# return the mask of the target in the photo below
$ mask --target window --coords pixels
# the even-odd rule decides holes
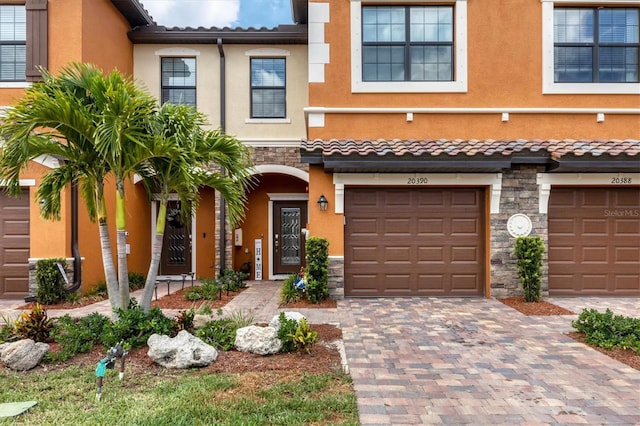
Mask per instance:
[[[402,0],[390,0],[383,5],[363,5],[361,0],[351,0],[351,71],[352,93],[463,93],[467,91],[467,0],[426,0],[422,1]]]
[[[638,82],[639,22],[639,8],[555,8],[554,13],[554,81],[561,83],[619,83]]]
[[[284,58],[251,58],[251,118],[285,118],[286,114],[286,63]]]
[[[26,81],[26,9],[24,5],[0,5],[0,82],[7,82]]]
[[[165,57],[161,59],[161,103],[166,102],[196,106],[196,58]]]
[[[575,6],[576,0],[540,0],[542,5],[542,89],[544,94],[640,94],[638,55],[640,46],[638,37],[639,2],[635,0],[581,0],[579,8]]]
[[[362,8],[363,81],[453,81],[453,6],[366,6]]]

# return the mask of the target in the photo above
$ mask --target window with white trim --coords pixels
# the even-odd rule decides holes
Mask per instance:
[[[26,81],[26,9],[24,5],[0,5],[0,82],[11,82]]]
[[[467,0],[433,1],[390,0],[383,5],[363,4],[362,0],[351,0],[351,49],[352,61],[351,79],[353,92],[392,93],[442,93],[467,91]]]
[[[453,6],[362,6],[363,70],[363,81],[453,81]]]
[[[251,119],[257,119],[286,118],[286,60],[283,58],[250,58],[251,78]]]
[[[554,81],[568,83],[619,83],[638,82],[639,70],[639,8],[607,7],[590,8],[576,7],[556,7],[554,11]]]
[[[542,62],[543,94],[640,94],[639,43],[639,22],[640,1],[634,0],[540,0],[542,4]]]
[[[166,102],[196,106],[196,59],[184,57],[162,57],[161,62],[161,101],[163,104]]]

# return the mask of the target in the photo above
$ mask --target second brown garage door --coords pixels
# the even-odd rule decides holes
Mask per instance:
[[[556,296],[640,296],[640,188],[554,187],[551,192],[548,214],[549,228],[549,294]]]
[[[480,188],[345,188],[345,296],[483,296],[485,270],[484,237],[484,190]]]
[[[16,299],[23,298],[28,295],[29,287],[28,277],[29,273],[28,263],[30,242],[29,231],[29,200],[28,191],[23,192],[22,198],[9,197],[4,190],[0,190],[0,299]]]

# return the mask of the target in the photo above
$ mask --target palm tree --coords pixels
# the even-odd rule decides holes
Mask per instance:
[[[230,222],[235,225],[242,217],[246,200],[246,191],[249,181],[250,154],[247,148],[238,140],[220,132],[202,129],[207,123],[205,117],[190,106],[165,103],[158,112],[152,125],[153,143],[153,151],[156,155],[148,159],[138,171],[150,196],[158,199],[159,207],[151,259],[144,290],[140,305],[145,311],[149,310],[162,251],[168,201],[172,193],[176,194],[181,202],[182,210],[181,216],[189,221],[199,202],[200,186],[209,186],[218,191],[227,200]]]
[[[92,221],[98,220],[105,278],[112,310],[128,308],[129,294],[125,249],[124,181],[131,171],[150,156],[147,141],[148,118],[154,114],[156,102],[151,96],[135,87],[132,81],[115,71],[107,75],[92,65],[75,63],[62,69],[58,78],[41,69],[44,81],[30,87],[14,107],[7,112],[0,126],[0,134],[5,142],[0,159],[0,177],[4,179],[10,193],[18,193],[20,172],[34,159],[46,155],[61,159],[61,166],[46,173],[35,195],[41,203],[41,215],[48,219],[60,219],[60,193],[72,180],[78,183]],[[111,251],[104,193],[104,179],[110,173],[114,175],[116,183],[116,224],[118,232],[118,279],[116,274]]]

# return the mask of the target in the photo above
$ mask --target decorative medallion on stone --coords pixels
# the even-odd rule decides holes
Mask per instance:
[[[524,214],[518,213],[511,216],[508,220],[507,225],[507,229],[509,233],[512,237],[522,237],[527,236],[531,233],[532,227],[532,223],[529,217]]]

